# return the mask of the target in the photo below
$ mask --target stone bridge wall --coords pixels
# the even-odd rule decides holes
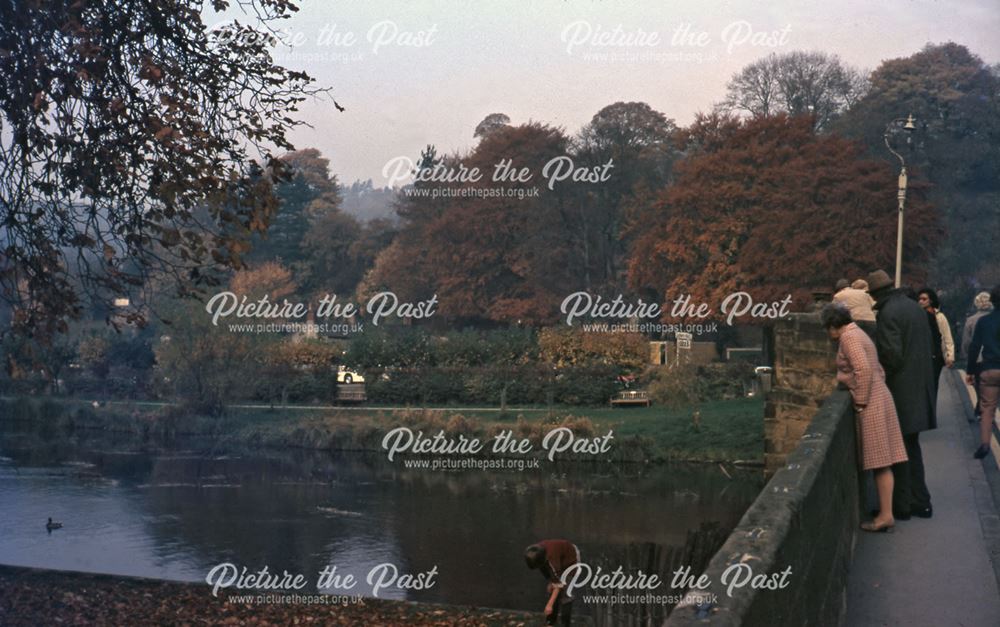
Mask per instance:
[[[789,453],[795,448],[823,401],[835,387],[835,346],[819,323],[819,314],[793,314],[786,319],[777,322],[773,328],[774,364],[774,384],[767,397],[765,412],[765,471],[770,475],[783,465]]]
[[[766,424],[770,480],[705,570],[711,585],[705,592],[714,593],[718,601],[708,606],[680,605],[668,616],[667,627],[685,627],[694,625],[775,627],[813,625],[826,627],[841,624],[846,608],[846,582],[857,535],[863,486],[858,468],[854,413],[848,391],[834,391],[834,347],[820,327],[817,316],[802,315],[783,322],[774,329],[776,389],[768,397]],[[778,589],[727,588],[740,562],[750,567],[754,574],[779,574],[790,567],[786,588]]]

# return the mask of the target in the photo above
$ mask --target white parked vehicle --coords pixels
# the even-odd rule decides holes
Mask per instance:
[[[337,383],[340,384],[365,383],[364,377],[355,370],[340,364],[337,371]]]

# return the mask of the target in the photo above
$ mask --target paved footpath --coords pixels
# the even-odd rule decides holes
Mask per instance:
[[[1000,591],[995,564],[1000,560],[997,510],[986,473],[996,470],[971,457],[979,436],[974,436],[966,417],[967,405],[959,395],[966,391],[955,372],[946,370],[941,380],[938,409],[938,429],[920,435],[927,479],[934,511],[932,519],[912,518],[908,521],[897,521],[894,533],[874,534],[860,532],[847,590],[847,626],[970,627],[1000,627]]]

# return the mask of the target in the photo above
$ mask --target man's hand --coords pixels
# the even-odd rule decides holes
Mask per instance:
[[[975,385],[975,376],[971,374],[967,374],[965,380],[966,378],[966,383],[969,385]]]
[[[547,617],[554,613],[555,603],[564,585],[551,582],[547,584],[547,591],[549,594],[549,600],[545,607],[545,616]]]

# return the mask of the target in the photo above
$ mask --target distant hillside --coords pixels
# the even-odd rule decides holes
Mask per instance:
[[[383,218],[396,221],[397,217],[394,208],[394,204],[396,197],[395,191],[388,187],[378,188],[374,187],[371,179],[364,181],[357,180],[349,186],[342,186],[340,191],[342,198],[341,209],[345,212],[362,221],[369,221],[374,219]]]

